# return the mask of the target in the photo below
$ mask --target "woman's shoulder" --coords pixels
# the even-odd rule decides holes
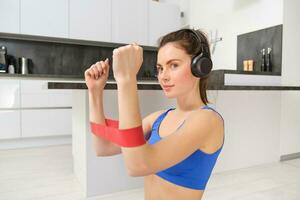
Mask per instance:
[[[213,109],[198,109],[189,115],[185,121],[189,122],[192,126],[204,126],[208,128],[209,129],[214,129],[218,127],[220,127],[219,128],[223,126],[223,119],[221,115],[216,111]]]
[[[168,110],[169,109],[165,109],[163,110],[159,110],[151,113],[144,118],[145,119],[150,122],[152,121],[153,122],[162,114]]]
[[[199,149],[206,152],[215,152],[216,149],[219,149],[223,142],[224,132],[222,119],[219,115],[215,110],[207,109],[197,109],[188,115],[182,127],[182,131],[184,132],[188,132],[189,137],[196,138],[198,138],[193,140],[199,142]]]
[[[205,120],[206,121],[219,122],[223,120],[223,119],[220,113],[218,112],[213,108],[208,106],[204,106],[202,109],[198,109],[193,112],[190,116],[194,118],[201,118]]]
[[[153,112],[149,114],[145,117],[143,119],[143,123],[144,131],[146,132],[150,132],[150,129],[151,131],[153,125],[157,118],[165,112],[167,111],[165,108],[164,110],[160,110]]]

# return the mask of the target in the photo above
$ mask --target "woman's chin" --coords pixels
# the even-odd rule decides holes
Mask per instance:
[[[175,98],[174,94],[172,94],[168,92],[164,92],[165,96],[169,99],[171,99]]]

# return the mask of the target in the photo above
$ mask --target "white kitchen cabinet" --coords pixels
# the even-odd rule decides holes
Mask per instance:
[[[35,110],[22,110],[21,113],[22,122],[21,120],[22,136],[23,138],[30,137],[54,136],[57,135],[71,135],[72,127],[71,121],[72,119],[72,109],[37,109]]]
[[[19,6],[20,8],[19,0],[0,0],[0,32],[13,33],[19,33],[20,31],[20,20]]]
[[[89,40],[111,42],[111,0],[88,0],[84,1],[80,0],[70,0],[70,9],[69,7],[70,14],[69,27],[70,35],[69,33],[70,38],[75,39],[82,39]]]
[[[39,137],[46,136],[67,135],[71,134],[72,95],[71,91],[63,90],[51,90],[47,89],[48,80],[26,80],[22,79],[20,80],[0,79],[0,139],[13,139],[25,137]]]
[[[21,104],[22,108],[42,108],[40,107],[48,108],[53,107],[51,108],[60,107],[71,107],[72,105],[72,95],[71,91],[55,90],[51,90],[47,89],[48,80],[21,80],[20,84],[21,86]]]
[[[20,125],[20,110],[0,110],[0,139],[9,139],[18,138],[21,136]]]
[[[112,42],[121,43],[131,43],[136,42],[139,44],[145,45],[148,44],[148,27],[147,23],[148,19],[148,9],[147,11],[148,4],[148,0],[112,0]]]
[[[257,165],[265,164],[279,161],[280,155],[280,133],[281,99],[281,91],[279,90],[260,91],[254,90],[219,90],[217,95],[216,106],[217,111],[221,114],[225,121],[225,143],[214,170],[216,172],[245,168]]]
[[[68,9],[68,0],[20,0],[20,16],[21,22],[20,20],[21,27],[20,31],[22,34],[37,35],[57,37],[61,37],[68,38],[68,18],[69,14]]]
[[[17,80],[12,80],[2,79],[4,80],[0,80],[0,109],[3,108],[7,109],[12,108],[19,108],[20,106],[20,88],[19,81]]]
[[[158,46],[158,42],[159,38],[167,33],[180,29],[180,10],[178,6],[173,4],[156,2],[154,1],[149,1],[148,20],[148,44],[151,46]]]
[[[65,91],[62,90],[58,91],[50,91],[49,95],[48,93],[48,98],[49,106],[56,107],[71,107],[72,105],[72,92],[70,91]]]

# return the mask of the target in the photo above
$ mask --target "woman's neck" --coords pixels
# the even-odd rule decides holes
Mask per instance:
[[[192,111],[200,108],[204,106],[205,105],[203,101],[202,101],[200,97],[196,98],[191,98],[187,96],[185,97],[177,98],[176,109],[179,113],[183,113]]]

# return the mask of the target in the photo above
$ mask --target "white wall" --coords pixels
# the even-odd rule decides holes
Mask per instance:
[[[181,12],[184,12],[184,16],[185,17],[181,18],[181,25],[182,27],[188,25],[190,22],[190,16],[189,18],[190,12],[190,0],[161,0],[158,2],[167,3],[174,4],[179,6]]]
[[[283,0],[227,0],[223,1],[215,0],[190,0],[190,23],[191,27],[200,28],[209,34],[210,30],[214,31],[218,30],[219,34],[224,40],[217,44],[215,51],[213,55],[214,69],[236,69],[237,41],[237,35],[273,26],[283,23]]]
[[[213,56],[214,65],[214,69],[236,69],[237,41],[237,35],[262,29],[280,24],[283,24],[283,41],[282,74],[282,85],[292,86],[290,85],[300,86],[300,67],[298,62],[298,58],[300,54],[300,12],[300,0],[228,0],[224,1],[208,0],[190,0],[190,23],[192,27],[203,29],[206,32],[218,30],[219,34],[224,40],[217,44],[216,50]],[[300,91],[282,91],[281,98],[280,127],[280,155],[286,155],[300,152],[300,119],[299,115],[300,111]]]
[[[299,46],[300,44],[300,15],[299,11],[300,7],[300,1],[296,0],[284,0],[283,11],[283,52],[282,65],[283,63],[282,72],[282,83],[285,85],[300,85],[300,68],[298,60],[299,60],[300,50]]]
[[[300,53],[300,37],[299,39],[300,31],[300,0],[284,0],[283,11],[283,49],[282,72],[282,85],[291,85],[300,86],[300,66],[298,61]],[[300,111],[300,91],[286,91],[282,93],[281,118],[281,124],[280,151],[281,155],[291,154],[300,152],[300,126],[300,119],[299,115]]]

